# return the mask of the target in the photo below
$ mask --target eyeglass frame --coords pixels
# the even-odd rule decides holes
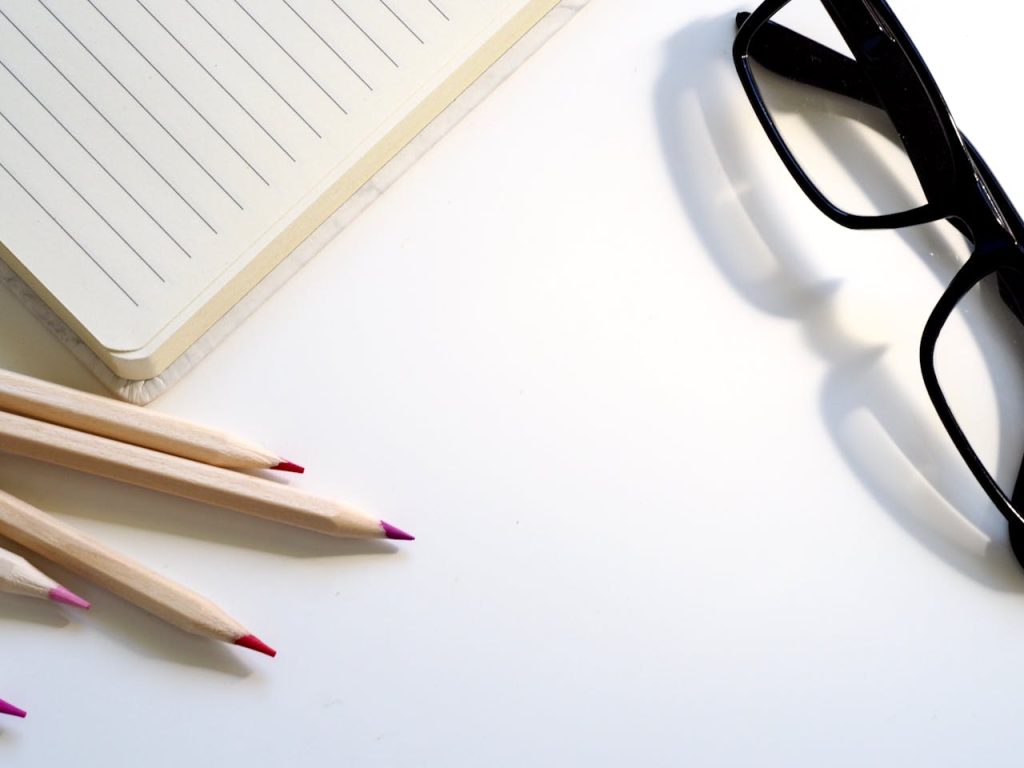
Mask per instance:
[[[732,51],[737,73],[760,123],[787,170],[811,201],[830,219],[850,229],[888,229],[948,220],[974,245],[970,256],[954,276],[934,307],[923,329],[919,353],[920,366],[928,395],[955,447],[981,487],[1008,523],[1011,544],[1017,560],[1024,566],[1024,515],[1017,507],[1024,509],[1024,459],[1012,495],[1008,497],[977,455],[952,412],[939,383],[933,360],[939,334],[960,300],[985,278],[996,275],[1002,300],[1024,324],[1024,223],[985,161],[956,126],[935,81],[907,32],[884,0],[820,0],[854,55],[853,59],[770,20],[792,0],[765,0],[752,13],[736,15],[738,29]],[[925,196],[925,204],[903,212],[868,216],[851,214],[837,207],[818,189],[784,141],[759,90],[749,63],[751,59],[783,77],[857,100],[888,112],[907,150]],[[929,114],[908,115],[906,108],[893,115],[883,94],[899,84],[878,82],[882,67],[877,50],[887,42],[903,59],[896,79],[916,86],[917,112],[924,106]],[[949,156],[948,180],[942,181],[931,168],[922,170],[921,163],[939,147],[940,138]],[[778,51],[763,50],[759,59],[750,49],[764,32],[781,43]],[[867,13],[871,20],[852,19],[858,9]],[[855,37],[854,24],[865,26]],[[936,135],[921,136],[926,129]]]

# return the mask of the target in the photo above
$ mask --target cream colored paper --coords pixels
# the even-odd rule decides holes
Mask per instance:
[[[0,232],[9,265],[104,362],[127,379],[156,375],[183,352],[542,14],[553,2],[382,0],[280,0],[151,2],[11,0],[0,4],[0,181]]]

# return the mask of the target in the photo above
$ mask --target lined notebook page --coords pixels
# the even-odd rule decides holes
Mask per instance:
[[[0,239],[20,269],[104,348],[123,351],[143,348],[170,324],[178,323],[253,258],[261,245],[374,143],[490,35],[530,3],[523,0],[49,0],[0,0]]]

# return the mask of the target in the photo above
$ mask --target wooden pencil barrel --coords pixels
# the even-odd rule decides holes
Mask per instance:
[[[338,537],[383,538],[385,533],[379,520],[343,504],[264,479],[216,467],[6,412],[0,412],[0,451],[15,454],[180,497],[186,498]]]
[[[279,463],[280,458],[259,446],[224,433],[171,416],[8,371],[0,370],[0,410],[6,411],[124,442],[222,467],[245,469],[269,468]]]
[[[133,560],[104,546],[85,534],[7,493],[0,490],[0,533],[42,556],[89,580],[177,627],[196,634],[233,643],[250,632],[231,618],[212,602]]]

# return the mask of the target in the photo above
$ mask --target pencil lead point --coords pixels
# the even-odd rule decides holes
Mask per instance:
[[[303,466],[285,460],[269,468],[275,470],[303,474],[305,470]]]
[[[277,652],[272,648],[255,636],[250,634],[239,638],[234,641],[234,644],[242,647],[262,653],[271,657],[275,657]]]
[[[89,602],[62,586],[58,586],[49,591],[48,596],[50,600],[72,606],[87,610],[92,606]]]
[[[415,540],[415,537],[388,523],[384,521],[380,521],[380,525],[388,539],[401,540]]]
[[[0,714],[4,714],[22,718],[26,717],[26,711],[7,702],[0,699]]]

